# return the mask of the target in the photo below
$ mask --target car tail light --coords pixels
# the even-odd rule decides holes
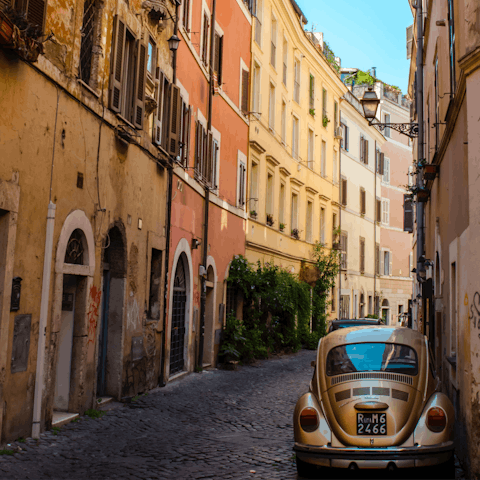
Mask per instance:
[[[443,409],[436,407],[428,409],[426,423],[428,428],[433,432],[439,432],[443,431],[446,425],[446,415]]]
[[[319,419],[317,411],[313,408],[308,407],[303,409],[300,415],[300,424],[303,430],[308,432],[312,432],[318,427],[319,423]]]

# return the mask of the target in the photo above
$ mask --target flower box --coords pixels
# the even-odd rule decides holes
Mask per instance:
[[[0,44],[4,45],[8,45],[12,44],[14,29],[14,24],[4,13],[0,11]]]
[[[416,194],[417,198],[417,202],[426,203],[428,200],[430,195],[430,191],[426,189],[419,189]]]
[[[424,178],[427,180],[434,180],[439,171],[439,166],[435,164],[427,164],[423,166],[424,170]]]

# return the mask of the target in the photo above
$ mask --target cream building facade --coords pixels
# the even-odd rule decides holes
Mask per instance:
[[[273,262],[299,274],[302,262],[312,262],[312,249],[314,242],[321,241],[331,249],[333,239],[332,230],[339,225],[339,155],[340,143],[338,135],[340,112],[340,99],[347,90],[336,71],[323,55],[321,35],[306,33],[303,28],[307,21],[295,1],[287,0],[258,0],[252,42],[249,151],[248,162],[248,186],[245,200],[248,216],[246,237],[246,255],[249,261]]]
[[[379,297],[380,285],[376,253],[380,247],[380,226],[376,219],[377,206],[381,196],[380,151],[385,141],[385,137],[364,118],[360,101],[348,91],[340,105],[342,134],[341,161],[341,188],[340,201],[341,205],[340,235],[341,267],[337,283],[339,308],[339,318],[362,318],[375,313],[375,296]]]

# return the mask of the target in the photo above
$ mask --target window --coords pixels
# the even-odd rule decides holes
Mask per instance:
[[[390,182],[390,159],[386,157],[384,157],[384,165],[383,182],[389,184]]]
[[[258,209],[258,197],[259,175],[259,166],[257,162],[252,162],[251,174],[250,179],[250,196],[248,204],[247,204],[250,209],[250,213],[254,212],[257,213]]]
[[[312,200],[307,202],[306,221],[306,241],[311,243],[312,241],[313,243],[313,204]]]
[[[191,0],[183,0],[182,11],[182,23],[187,32],[190,32],[190,4]]]
[[[292,118],[293,122],[292,135],[292,157],[296,160],[298,160],[299,146],[299,120],[297,117],[293,116]]]
[[[360,161],[365,164],[368,165],[368,140],[362,135],[360,135]]]
[[[298,103],[300,103],[300,64],[299,60],[295,59],[294,64],[294,100]]]
[[[276,54],[277,46],[276,48],[277,42],[277,22],[276,18],[275,18],[272,13],[271,34],[271,53],[270,62],[271,64],[275,69],[276,65]]]
[[[390,127],[386,127],[384,131],[384,136],[387,137],[391,137],[391,132]],[[389,122],[390,124],[390,114],[385,114],[384,117],[384,122],[388,124]]]
[[[274,208],[274,176],[269,171],[267,174],[266,197],[266,216],[271,215],[273,218]],[[267,222],[268,224],[268,219]]]
[[[368,314],[371,315],[374,313],[373,310],[373,299],[371,295],[369,295],[368,298]]]
[[[381,199],[377,198],[376,201],[376,220],[377,222],[381,222],[382,218],[382,204]]]
[[[455,40],[454,17],[454,4],[453,0],[448,0],[448,27],[449,41],[450,73],[450,98],[453,98],[456,88],[455,53]]]
[[[216,186],[216,175],[218,160],[218,156],[219,146],[217,141],[213,138],[213,134],[207,131],[200,121],[196,121],[195,140],[196,145],[195,152],[195,177],[201,181],[206,183],[215,189]]]
[[[348,238],[346,233],[342,232],[340,236],[340,267],[343,271],[347,269],[347,244]]]
[[[255,18],[255,40],[258,45],[261,46],[262,42],[262,10],[263,12],[262,5],[262,1],[260,0],[256,0],[256,14],[254,18]]]
[[[435,128],[436,134],[435,147],[435,151],[437,151],[439,144],[440,137],[439,136],[439,107],[440,98],[439,97],[439,87],[438,64],[438,57],[435,58],[434,79],[435,101]]]
[[[325,217],[326,213],[325,212],[325,208],[321,207],[320,212],[320,243],[324,244],[326,243],[325,232]]]
[[[337,214],[335,213],[333,213],[332,218],[332,242],[336,242],[337,240],[337,238],[335,238],[335,232],[337,228]]]
[[[243,114],[246,115],[249,111],[249,71],[242,68],[241,73],[241,109]]]
[[[360,189],[360,214],[365,215],[366,213],[366,192],[364,188],[362,186]]]
[[[338,183],[338,153],[335,149],[333,152],[333,153],[332,178],[333,183],[336,184]]]
[[[332,286],[331,291],[331,311],[334,312],[336,311],[336,291],[335,286]]]
[[[376,173],[382,175],[384,174],[384,153],[383,153],[378,149],[377,148],[376,155]]]
[[[261,106],[260,103],[260,92],[261,86],[260,79],[260,66],[255,62],[253,73],[253,112],[260,113]],[[248,91],[247,94],[248,97]],[[247,103],[248,106],[248,100]],[[242,91],[243,93],[243,88]]]
[[[280,187],[279,208],[279,223],[284,225],[285,223],[285,184],[281,182]]]
[[[156,59],[156,45],[154,41],[150,36],[149,38],[147,54],[147,75],[148,75],[153,79],[155,75]]]
[[[382,199],[382,223],[385,225],[389,225],[389,217],[390,203],[389,199]]]
[[[31,25],[39,26],[43,33],[45,16],[46,0],[16,0],[15,4],[16,10],[26,15],[27,20]],[[4,3],[5,6],[10,5],[9,1]]]
[[[309,104],[310,114],[314,115],[315,103],[315,77],[311,74],[310,73],[309,92]]]
[[[286,121],[286,103],[283,99],[282,102],[281,121],[281,136],[282,142],[285,146],[286,142],[286,134],[287,130]]]
[[[450,277],[451,285],[451,341],[450,350],[451,354],[456,355],[457,335],[457,308],[458,310],[457,301],[457,288],[456,261],[451,264],[451,279]]]
[[[344,206],[348,205],[347,204],[347,179],[343,177],[341,179],[340,194],[341,204]]]
[[[375,247],[375,273],[376,275],[380,275],[380,245],[377,243]]]
[[[326,116],[327,114],[327,92],[325,88],[323,88],[322,91],[322,118]]]
[[[286,40],[287,39],[284,39],[283,46],[283,83],[286,87],[287,83],[287,77],[288,51],[288,44]]]
[[[192,113],[192,107],[190,107],[181,99],[181,110],[179,150],[180,163],[185,167],[187,167],[189,162],[190,132],[190,128]]]
[[[275,131],[275,104],[276,106],[275,99],[275,86],[271,83],[270,82],[269,97],[269,126],[270,130]]]
[[[244,209],[246,202],[246,190],[245,192],[246,184],[246,166],[244,161],[239,161],[238,164],[237,190],[238,194],[238,202],[237,207]]]
[[[336,131],[338,124],[338,103],[336,100],[334,103],[334,127],[335,131]]]
[[[291,207],[291,226],[292,230],[294,229],[298,229],[298,195],[294,193],[292,194]]]
[[[342,139],[341,140],[341,146],[345,151],[349,151],[349,137],[348,126],[343,123],[341,123],[341,127],[343,131]]]
[[[340,319],[348,319],[350,318],[349,311],[349,295],[341,295],[340,298]]]
[[[311,169],[315,168],[314,167],[314,134],[313,130],[309,129],[308,130],[308,167]]]
[[[143,123],[145,107],[145,89],[146,79],[147,49],[146,45],[138,41],[118,16],[115,18],[111,57],[110,90],[109,105],[112,110],[122,115],[125,119],[136,127],[143,128]],[[172,101],[179,96],[179,88],[174,86],[171,90],[172,96]],[[180,105],[176,102],[174,110],[176,112]]]
[[[208,47],[209,41],[208,43],[209,29],[209,18],[206,12],[204,12],[203,17],[202,37],[202,41],[201,46],[202,44],[201,53],[201,59],[204,65],[208,67]]]
[[[91,76],[94,58],[94,48],[98,18],[98,6],[96,0],[85,0],[84,5],[83,21],[82,25],[81,34],[80,65],[79,71],[81,80],[94,88],[96,87]],[[34,3],[30,0],[29,5],[31,9]],[[31,16],[31,12],[27,12],[27,16]]]
[[[390,275],[391,275],[391,263],[390,252],[386,250],[383,253],[384,256],[383,261],[383,275],[387,276]]]
[[[213,67],[214,73],[216,76],[217,81],[217,85],[222,85],[223,55],[223,35],[216,33],[215,34],[214,57],[214,62]]]
[[[327,161],[326,157],[327,153],[326,142],[322,140],[321,151],[321,160],[320,171],[320,175],[325,178],[326,176],[326,165]]]
[[[366,238],[360,237],[359,242],[359,246],[360,266],[360,273],[363,274],[365,273],[365,239]]]

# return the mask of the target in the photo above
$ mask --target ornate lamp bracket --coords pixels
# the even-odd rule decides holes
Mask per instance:
[[[418,137],[418,123],[370,123],[370,125],[377,127],[377,129],[383,132],[386,128],[390,128],[394,130],[411,138]]]

